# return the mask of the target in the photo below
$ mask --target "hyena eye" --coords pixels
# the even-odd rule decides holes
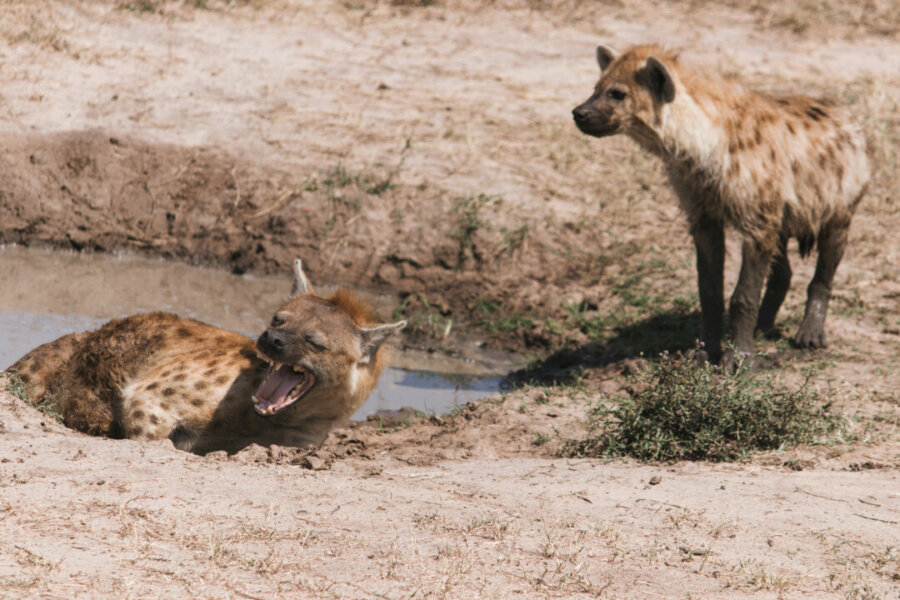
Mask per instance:
[[[615,101],[622,101],[626,97],[626,93],[620,90],[616,89],[611,89],[606,92],[607,97]]]
[[[323,345],[320,340],[317,339],[312,336],[309,335],[305,336],[305,340],[309,346],[311,346],[316,352],[321,352],[326,350],[326,346]]]
[[[283,325],[284,325],[285,321],[283,318],[278,315],[274,315],[272,319],[270,325],[271,328],[277,328]]]

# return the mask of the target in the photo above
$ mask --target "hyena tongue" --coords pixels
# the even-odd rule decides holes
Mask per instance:
[[[262,415],[273,414],[289,405],[288,396],[294,388],[305,380],[305,374],[296,373],[290,366],[284,365],[270,375],[259,387],[254,395],[255,410]]]

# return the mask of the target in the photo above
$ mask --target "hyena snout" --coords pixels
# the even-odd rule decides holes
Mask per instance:
[[[585,134],[597,137],[602,137],[616,132],[618,128],[618,124],[614,123],[609,114],[597,108],[591,99],[579,105],[572,110],[573,119],[577,127]]]
[[[579,124],[584,122],[588,120],[590,115],[590,108],[584,104],[577,106],[572,110],[573,117],[576,123]]]
[[[260,336],[257,342],[257,348],[264,354],[274,359],[282,357],[288,344],[284,333],[273,329],[266,329]]]

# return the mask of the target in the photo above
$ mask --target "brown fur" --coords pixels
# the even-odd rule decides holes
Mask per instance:
[[[372,308],[342,289],[326,299],[311,293],[297,261],[294,295],[278,309],[272,323],[256,344],[245,336],[193,320],[166,313],[142,314],[112,321],[94,331],[66,336],[33,350],[8,369],[25,381],[31,402],[49,407],[61,414],[66,425],[89,434],[148,440],[170,438],[180,448],[202,454],[216,450],[236,451],[252,443],[300,446],[321,443],[333,425],[349,418],[369,395],[386,363],[387,350],[381,342],[406,324],[378,325]],[[298,366],[315,377],[315,384],[298,400],[274,415],[259,414],[254,407],[253,395],[267,376],[268,363],[258,355],[258,349],[283,364]],[[272,347],[271,339],[284,339],[284,346]]]
[[[829,101],[800,96],[778,98],[756,93],[712,75],[685,67],[674,54],[656,45],[633,46],[620,56],[600,45],[596,52],[602,73],[593,95],[573,111],[577,126],[585,133],[599,137],[623,133],[665,162],[670,181],[688,218],[697,251],[698,276],[706,346],[713,362],[721,355],[722,286],[724,257],[724,227],[733,227],[742,237],[743,266],[731,301],[729,315],[735,349],[746,354],[752,352],[754,329],[770,332],[789,285],[791,273],[786,249],[789,238],[796,238],[803,257],[817,245],[819,252],[816,274],[808,289],[806,314],[795,339],[801,347],[825,347],[824,322],[832,281],[846,244],[848,226],[870,178],[864,135],[845,109]],[[770,280],[760,307],[760,294],[767,272]]]

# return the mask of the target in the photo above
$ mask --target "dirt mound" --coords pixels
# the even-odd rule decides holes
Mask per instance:
[[[509,217],[503,198],[482,196],[457,198],[427,186],[412,187],[393,184],[391,173],[353,173],[341,167],[300,178],[273,168],[249,164],[216,149],[154,145],[94,130],[25,137],[0,137],[0,243],[39,243],[82,250],[111,251],[130,249],[197,264],[226,266],[234,271],[286,272],[295,256],[303,257],[314,279],[366,286],[384,286],[399,292],[405,309],[430,311],[419,330],[435,335],[451,313],[472,321],[499,322],[511,315],[553,311],[566,291],[602,274],[603,241],[591,229],[531,216]],[[512,343],[547,344],[553,336],[538,328],[524,328]],[[591,253],[574,250],[591,247]]]

